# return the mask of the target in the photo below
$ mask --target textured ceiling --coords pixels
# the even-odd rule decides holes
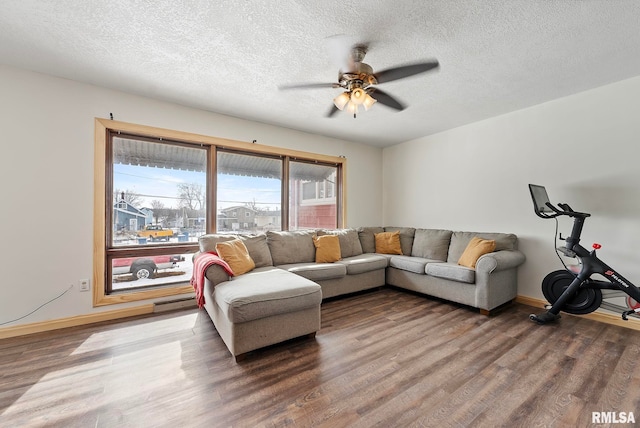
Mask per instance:
[[[420,0],[318,1],[286,0],[271,1],[227,0],[99,0],[0,0],[0,63],[274,125],[380,146],[388,146],[624,79],[640,75],[640,0],[481,0]],[[333,59],[329,41],[342,34],[356,42],[367,42],[371,45],[365,60],[375,71],[402,64],[436,58],[441,64],[440,70],[384,84],[380,87],[409,106],[400,113],[379,104],[355,118],[341,111],[332,118],[325,117],[340,90],[332,88],[280,91],[278,85],[306,82],[337,82],[338,63]]]

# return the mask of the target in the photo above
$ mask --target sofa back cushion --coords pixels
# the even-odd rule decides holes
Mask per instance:
[[[506,250],[513,250],[517,249],[517,236],[513,234],[499,233],[462,232],[458,231],[452,233],[447,262],[456,263],[456,264],[467,247],[472,238],[476,237],[489,240],[495,240],[496,244],[495,251]]]
[[[340,249],[342,258],[355,256],[363,254],[363,251],[357,229],[342,229],[330,230],[324,229],[318,231],[317,236],[330,235],[337,235],[339,239]]]
[[[198,241],[199,241],[200,252],[215,252],[216,250],[215,248],[217,243],[220,242],[230,241],[231,240],[236,239],[237,236],[233,235],[208,234],[199,237]]]
[[[216,251],[215,247],[218,242],[223,242],[232,240],[238,238],[242,240],[255,264],[256,268],[268,266],[272,266],[273,262],[269,248],[267,244],[267,237],[265,234],[251,235],[237,235],[215,234],[208,234],[199,237],[200,252],[212,252]]]
[[[273,266],[272,257],[267,242],[267,236],[264,234],[259,234],[257,235],[241,235],[240,238],[248,249],[249,254],[255,263],[256,267],[260,267]]]
[[[274,265],[290,264],[297,263],[311,263],[315,262],[315,248],[312,237],[317,232],[314,230],[305,230],[301,231],[267,231],[267,242]]]
[[[358,230],[358,234],[362,249],[363,253],[375,253],[375,234],[384,232],[384,228],[380,227],[360,227]]]
[[[431,229],[416,229],[415,232],[413,244],[411,252],[411,256],[428,259],[446,261],[448,254],[451,237],[453,232],[449,230]]]
[[[411,255],[414,240],[415,228],[399,227],[385,227],[384,230],[386,232],[391,232],[400,231],[400,242],[403,255]]]

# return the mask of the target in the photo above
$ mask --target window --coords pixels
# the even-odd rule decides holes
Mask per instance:
[[[218,150],[217,157],[217,203],[218,211],[217,228],[218,232],[249,233],[265,232],[269,230],[281,230],[281,213],[283,161],[281,157],[277,157],[231,151]],[[240,223],[237,219],[237,215],[244,215],[246,221],[251,218],[251,222]],[[275,215],[277,221],[273,221]]]
[[[263,233],[270,230],[283,230],[316,227],[339,228],[344,220],[344,203],[340,197],[345,158],[300,152],[100,119],[96,119],[95,195],[94,240],[94,305],[98,306],[189,293],[194,290],[189,283],[193,270],[192,255],[199,250],[198,237],[206,233]]]
[[[106,248],[106,277],[104,291],[108,295],[137,290],[171,286],[188,283],[193,269],[191,254],[196,248],[188,248],[188,243],[197,244],[198,236],[204,233],[207,222],[198,220],[206,218],[206,177],[208,148],[177,141],[153,141],[145,137],[110,132],[106,142],[107,158],[111,160],[108,187],[113,195],[113,209],[106,212],[109,239]]]
[[[289,229],[321,228],[336,228],[339,223],[337,202],[334,188],[337,184],[338,166],[296,161],[291,161],[290,166],[290,186],[289,211]]]

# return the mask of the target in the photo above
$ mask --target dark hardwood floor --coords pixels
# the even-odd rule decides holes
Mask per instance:
[[[623,426],[612,424],[591,425],[592,412],[632,412],[640,420],[640,332],[565,315],[556,326],[537,326],[527,319],[533,309],[515,303],[489,318],[470,309],[389,288],[325,302],[322,307],[322,328],[314,339],[294,340],[253,353],[236,365],[206,314],[199,310],[188,310],[63,330],[0,341],[0,427],[256,427],[269,426],[314,427],[499,427],[556,427]]]

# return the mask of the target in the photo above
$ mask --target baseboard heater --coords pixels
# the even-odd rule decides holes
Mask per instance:
[[[155,313],[175,310],[194,307],[193,308],[197,307],[196,301],[194,297],[190,298],[186,298],[166,301],[154,303],[154,307],[153,312]]]

